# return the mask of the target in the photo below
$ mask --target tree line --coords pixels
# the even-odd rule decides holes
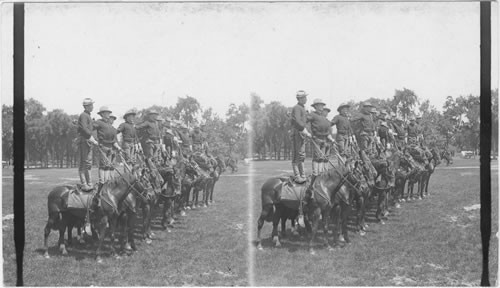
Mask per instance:
[[[25,164],[27,168],[34,167],[74,167],[78,165],[76,156],[78,151],[76,142],[77,134],[77,122],[79,115],[69,115],[61,109],[56,109],[49,111],[37,100],[30,98],[25,101]],[[195,97],[179,97],[175,105],[167,107],[155,105],[144,109],[136,109],[137,113],[136,122],[142,122],[146,110],[155,109],[159,112],[161,117],[166,118],[167,116],[180,121],[190,127],[201,124],[205,124],[205,132],[209,146],[213,152],[235,157],[245,157],[249,152],[248,132],[244,125],[249,119],[249,107],[244,103],[239,105],[230,104],[226,114],[222,117],[213,112],[212,108],[203,109]],[[13,106],[2,105],[2,153],[4,161],[12,160],[13,150]],[[94,154],[94,165],[98,161],[96,152]],[[119,124],[124,119],[118,119],[114,124]],[[98,115],[92,114],[97,119]]]
[[[406,88],[400,90],[396,89],[394,95],[389,98],[370,98],[365,100],[376,106],[378,110],[382,109],[393,112],[404,119],[417,114],[422,116],[421,124],[424,129],[424,134],[427,143],[431,143],[457,152],[465,150],[479,151],[480,131],[480,101],[479,96],[470,95],[454,97],[450,96],[446,97],[446,101],[442,108],[442,112],[430,104],[430,100],[423,100],[418,97],[415,92]],[[252,141],[254,156],[259,158],[290,159],[291,155],[291,142],[289,134],[291,129],[290,114],[292,107],[287,107],[276,100],[266,104],[257,93],[252,93],[250,102],[251,126],[250,132]],[[491,137],[492,145],[492,151],[498,153],[498,88],[492,92],[492,133]],[[336,109],[341,103],[327,103],[332,112],[327,116],[330,120],[337,114]],[[351,105],[351,112],[356,113],[361,109],[361,103],[351,100],[347,104]],[[306,154],[312,155],[313,147],[306,145]]]

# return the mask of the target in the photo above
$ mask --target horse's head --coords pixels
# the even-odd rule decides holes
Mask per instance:
[[[221,173],[226,171],[226,164],[221,155],[219,155],[216,157],[217,165],[219,168]]]

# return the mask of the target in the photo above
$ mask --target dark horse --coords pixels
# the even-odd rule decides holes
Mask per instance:
[[[205,201],[206,205],[215,203],[214,199],[213,201],[213,197],[214,189],[215,185],[219,179],[221,174],[226,171],[226,166],[224,162],[221,158],[221,156],[219,156],[212,159],[213,172],[211,174],[212,180],[208,183],[207,188],[207,190],[205,196]]]
[[[349,210],[349,194],[344,186],[349,170],[345,165],[339,165],[326,171],[316,177],[313,187],[313,198],[305,209],[312,228],[312,231],[309,243],[310,254],[314,254],[313,245],[320,222],[320,217],[322,217],[325,231],[328,231],[328,222],[333,212],[333,217],[336,221],[336,228],[333,234],[334,242],[337,245],[340,227],[346,243],[349,242],[347,230],[347,221]],[[265,221],[273,221],[273,228],[272,237],[279,243],[277,228],[281,215],[280,204],[285,204],[290,208],[298,209],[300,202],[299,200],[282,202],[278,201],[277,194],[286,179],[278,177],[274,177],[267,180],[261,187],[262,211],[258,221],[258,237],[257,241],[258,249],[262,249],[261,242],[261,230]],[[326,240],[329,249],[333,249]]]
[[[429,151],[430,153],[428,159],[428,163],[425,168],[426,168],[425,172],[423,174],[421,179],[422,183],[420,187],[420,193],[421,197],[426,197],[431,195],[428,192],[428,186],[431,175],[434,173],[435,167],[439,165],[441,163],[441,159],[439,154],[437,150],[434,148]]]
[[[98,197],[93,196],[90,202],[89,211],[90,221],[95,230],[99,241],[96,253],[96,259],[100,262],[102,261],[100,255],[103,242],[108,228],[110,229],[111,247],[113,254],[116,252],[113,246],[114,240],[114,233],[119,215],[127,214],[135,214],[135,207],[129,207],[129,205],[124,205],[125,199],[128,198],[130,193],[142,195],[146,192],[147,181],[144,177],[144,169],[141,175],[137,175],[135,169],[130,173],[124,173],[122,177],[118,177],[107,182],[103,186]],[[56,186],[48,195],[48,210],[49,218],[44,233],[44,239],[45,257],[49,258],[48,249],[48,239],[51,230],[59,230],[59,240],[58,244],[63,255],[67,254],[64,242],[64,235],[67,228],[68,230],[69,243],[71,240],[71,231],[73,227],[80,227],[84,224],[87,213],[87,209],[68,209],[67,204],[69,193],[76,188],[75,186]],[[124,230],[123,236],[127,233],[129,239],[133,240],[132,233],[133,227],[126,227],[130,229]],[[129,215],[128,219],[134,219],[136,215]],[[122,246],[126,243],[123,237]]]
[[[231,172],[233,173],[238,171],[238,159],[236,157],[230,156],[226,159],[225,163],[225,167],[226,166],[231,168]]]
[[[182,179],[185,174],[185,164],[181,157],[171,162],[172,166],[164,167],[160,168],[159,171],[166,185],[163,186],[159,199],[158,204],[163,203],[163,207],[162,220],[161,224],[163,228],[169,231],[167,224],[173,224],[174,220],[174,213],[175,203],[180,197],[181,193],[181,189]]]

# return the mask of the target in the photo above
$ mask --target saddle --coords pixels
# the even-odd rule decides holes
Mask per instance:
[[[297,208],[299,203],[305,196],[306,191],[311,183],[309,179],[305,182],[300,184],[295,182],[293,176],[289,177],[280,178],[283,182],[279,188],[280,190],[280,202],[287,201],[292,201],[297,202]]]
[[[87,210],[91,208],[93,201],[92,203],[94,197],[94,193],[84,192],[79,189],[78,185],[71,188],[74,188],[62,195],[62,207],[70,211],[77,216],[83,218],[86,216]]]

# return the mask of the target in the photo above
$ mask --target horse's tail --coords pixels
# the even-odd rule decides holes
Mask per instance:
[[[270,178],[262,185],[261,190],[262,212],[261,216],[265,217],[265,221],[269,222],[273,220],[274,214],[274,205],[277,201],[277,193],[276,189],[281,189],[280,184],[283,182],[278,178]]]
[[[266,217],[263,219],[267,222],[272,222],[274,217],[274,205],[272,204],[265,204],[267,205],[263,206],[262,212],[262,216]]]

